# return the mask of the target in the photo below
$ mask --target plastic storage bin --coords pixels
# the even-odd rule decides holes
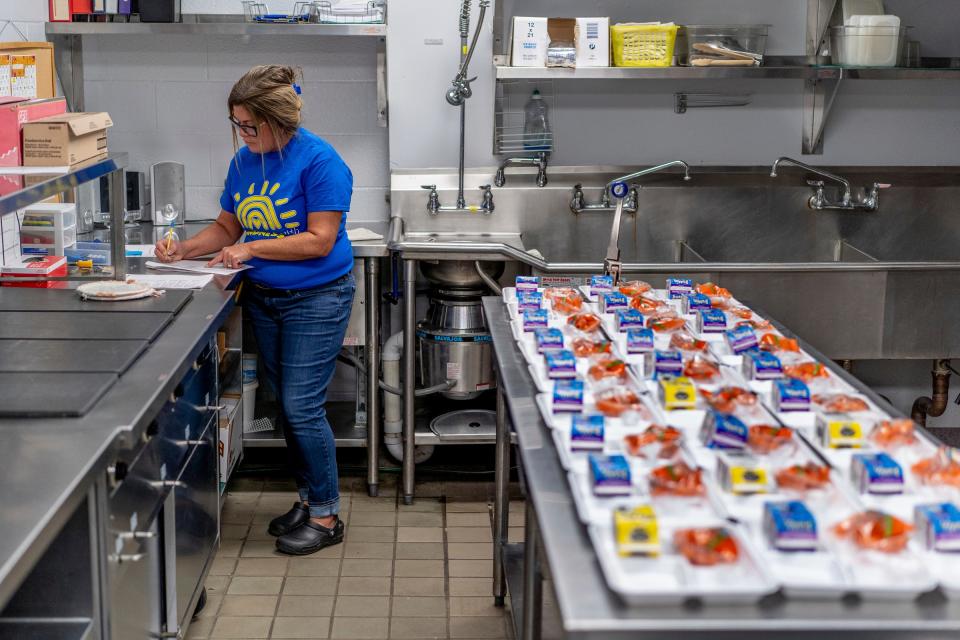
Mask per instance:
[[[835,65],[846,67],[895,67],[902,64],[903,56],[909,27],[877,26],[837,26],[830,29],[831,62]]]
[[[24,216],[21,223],[21,227],[32,227],[65,229],[77,226],[76,205],[67,203],[39,203],[30,206],[24,210]]]
[[[76,264],[78,260],[91,260],[94,265],[99,266],[106,266],[112,263],[111,250],[110,244],[78,242],[74,247],[65,249],[64,254],[69,264]]]
[[[614,66],[623,67],[667,67],[672,66],[678,26],[670,24],[633,24],[628,23],[612,25],[610,29],[612,54]]]
[[[725,49],[735,52],[742,51],[762,57],[765,53],[769,25],[684,25],[678,35],[680,42],[677,54],[679,65],[691,65],[693,59],[702,58],[735,59],[734,55],[724,55],[720,53]]]
[[[26,256],[38,256],[48,255],[63,256],[65,249],[73,247],[76,243],[76,226],[66,229],[62,229],[38,227],[21,227],[21,253]]]

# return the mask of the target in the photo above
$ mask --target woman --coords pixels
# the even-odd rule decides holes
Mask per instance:
[[[238,134],[244,145],[230,162],[217,221],[183,243],[158,241],[155,256],[164,263],[216,253],[210,264],[233,268],[245,266],[244,306],[256,338],[264,373],[282,405],[285,440],[300,499],[289,512],[272,520],[267,531],[277,537],[278,551],[301,556],[343,541],[344,524],[339,520],[339,491],[334,438],[325,413],[326,394],[349,319],[355,289],[352,247],[346,235],[345,220],[352,196],[352,172],[329,144],[300,126],[301,102],[294,69],[282,65],[255,66],[234,85],[228,99],[229,119],[234,128],[234,147]]]

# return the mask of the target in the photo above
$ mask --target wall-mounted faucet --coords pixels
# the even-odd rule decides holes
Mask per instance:
[[[421,188],[429,191],[427,209],[431,215],[437,215],[442,211],[482,212],[486,215],[492,214],[495,209],[493,194],[490,184],[482,185],[478,188],[482,191],[482,203],[478,206],[474,205],[461,207],[441,206],[436,184],[430,185],[421,185]]]
[[[586,204],[581,184],[577,183],[574,187],[573,195],[570,202],[570,208],[573,213],[578,214],[584,211],[608,211],[613,210],[607,185],[604,186],[599,203]],[[623,212],[634,214],[638,211],[638,187],[634,186],[629,188],[629,190],[624,202]]]
[[[682,167],[684,171],[683,181],[691,180],[689,165],[683,161],[675,160],[616,178],[608,182],[604,187],[600,202],[596,204],[585,204],[581,184],[575,185],[573,195],[570,202],[570,208],[573,213],[578,214],[584,211],[609,211],[614,209],[610,202],[609,193],[615,183],[627,183],[640,177],[662,171],[675,166]],[[623,212],[636,213],[639,185],[630,185],[629,189],[620,197],[623,201]]]
[[[536,156],[526,157],[512,157],[504,159],[499,166],[495,176],[494,184],[499,188],[504,186],[506,182],[505,173],[505,169],[509,166],[536,166],[538,170],[536,183],[538,187],[545,187],[548,182],[547,174],[548,158],[548,152],[540,152]]]
[[[879,205],[879,193],[881,189],[889,188],[891,184],[875,183],[860,196],[854,197],[850,182],[844,178],[827,171],[812,166],[788,157],[781,157],[772,166],[770,176],[776,179],[779,166],[784,163],[790,163],[812,173],[836,182],[842,187],[839,201],[830,201],[825,194],[825,182],[821,180],[806,180],[807,184],[815,189],[815,193],[810,198],[808,203],[811,209],[818,210],[840,210],[851,211],[855,210],[876,211]]]
[[[480,211],[488,215],[492,213],[495,208],[492,189],[490,183],[479,187],[482,192],[482,203],[480,207]]]

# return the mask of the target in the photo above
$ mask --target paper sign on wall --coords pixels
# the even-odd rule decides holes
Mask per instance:
[[[36,57],[32,55],[15,55],[11,57],[10,67],[10,79],[11,95],[15,97],[33,98],[37,98],[37,66]]]
[[[7,97],[11,96],[11,72],[10,61],[11,56],[6,54],[0,54],[0,97]]]

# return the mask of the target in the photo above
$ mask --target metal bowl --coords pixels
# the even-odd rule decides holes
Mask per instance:
[[[479,289],[486,290],[487,287],[479,275],[472,261],[439,261],[433,262],[419,261],[421,273],[434,285],[454,289]],[[485,273],[494,280],[498,279],[503,273],[505,267],[503,262],[480,262]]]

